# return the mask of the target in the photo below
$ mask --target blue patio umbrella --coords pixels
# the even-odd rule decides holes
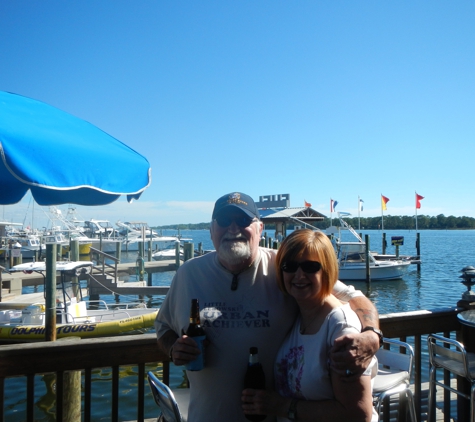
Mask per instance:
[[[102,205],[113,202],[122,195],[126,195],[129,201],[138,199],[151,182],[151,170],[147,159],[116,139],[89,123],[42,102],[11,93],[0,91],[0,204],[6,205],[18,203],[29,190],[37,203],[44,206],[61,204]],[[56,319],[55,302],[56,266],[53,245],[47,245],[46,264],[45,297],[46,312],[45,323],[45,339],[53,342],[56,338]]]
[[[16,94],[0,91],[0,204],[6,205],[18,203],[29,190],[37,203],[44,206],[61,204],[102,205],[113,202],[122,195],[126,195],[128,200],[138,199],[151,182],[151,169],[147,159],[123,143],[91,124],[45,103]]]

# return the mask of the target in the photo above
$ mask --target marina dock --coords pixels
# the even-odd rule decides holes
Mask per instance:
[[[144,296],[149,295],[166,295],[169,288],[165,286],[152,286],[149,277],[154,273],[161,272],[176,271],[176,264],[174,260],[164,260],[162,261],[147,261],[143,263],[147,279],[142,281],[132,281],[124,282],[121,278],[137,274],[137,266],[135,262],[117,264],[117,275],[110,268],[106,268],[102,271],[96,266],[92,272],[93,277],[100,282],[95,282],[93,278],[89,278],[88,287],[90,290],[90,294],[97,295],[111,294]],[[0,273],[1,291],[0,302],[14,303],[33,303],[44,300],[42,292],[26,294],[22,294],[22,288],[32,286],[36,287],[44,284],[44,276],[40,273],[9,272],[5,270]],[[56,279],[59,282],[60,275]]]

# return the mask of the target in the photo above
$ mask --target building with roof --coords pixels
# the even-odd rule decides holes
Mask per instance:
[[[287,226],[291,223],[300,227],[306,227],[315,228],[314,224],[319,221],[322,221],[327,217],[309,206],[299,207],[290,207],[290,194],[280,194],[278,195],[272,195],[260,196],[259,200],[256,204],[259,210],[261,220],[264,224],[269,223],[275,224],[276,229],[275,238],[279,239],[286,236]]]

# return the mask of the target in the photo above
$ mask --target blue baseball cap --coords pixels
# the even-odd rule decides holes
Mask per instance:
[[[225,195],[218,199],[215,204],[212,216],[212,219],[216,219],[217,215],[225,210],[229,210],[233,208],[237,208],[243,212],[251,218],[260,218],[259,212],[255,203],[253,199],[249,196],[243,193],[238,192],[234,192]]]

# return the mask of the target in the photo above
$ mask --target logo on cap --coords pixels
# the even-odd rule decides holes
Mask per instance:
[[[234,194],[230,194],[227,201],[228,204],[238,204],[248,205],[248,203],[242,200],[241,199],[241,195],[238,193],[232,193]]]

